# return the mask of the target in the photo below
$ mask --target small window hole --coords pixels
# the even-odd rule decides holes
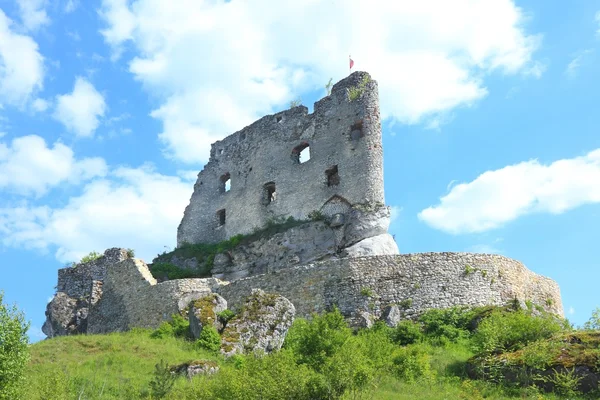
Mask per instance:
[[[266,206],[276,200],[276,187],[275,182],[269,182],[263,185],[263,202]]]
[[[281,123],[283,118],[282,116],[277,116],[276,119],[277,123]]]
[[[220,192],[224,193],[225,192],[229,192],[231,188],[231,184],[230,173],[228,172],[220,177]]]
[[[295,147],[292,152],[292,157],[295,162],[301,164],[306,162],[310,160],[311,155],[310,154],[310,148],[308,142],[304,142],[298,146]]]
[[[325,172],[327,179],[327,185],[328,187],[335,186],[339,185],[340,179],[338,171],[338,167],[339,166],[335,165],[325,171]]]
[[[226,210],[224,209],[220,209],[222,210],[218,210],[216,214],[217,218],[218,226],[222,226],[225,225],[226,219]]]

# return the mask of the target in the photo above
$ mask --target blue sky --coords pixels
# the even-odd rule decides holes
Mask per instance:
[[[16,302],[32,322],[31,340],[40,340],[46,303],[54,293],[57,269],[93,250],[100,252],[109,247],[130,247],[146,262],[176,242],[176,229],[192,191],[195,176],[207,160],[210,144],[263,116],[283,110],[298,97],[309,107],[324,94],[328,78],[338,81],[348,74],[348,53],[355,61],[354,69],[368,71],[379,82],[384,144],[386,201],[395,211],[391,229],[402,253],[434,251],[470,251],[499,253],[519,260],[533,270],[560,283],[566,316],[580,326],[600,304],[596,290],[600,277],[600,259],[597,254],[600,227],[600,1],[559,2],[498,0],[381,2],[367,7],[358,0],[312,0],[307,2],[162,0],[107,0],[92,2],[73,0],[0,0],[0,287],[9,303]]]

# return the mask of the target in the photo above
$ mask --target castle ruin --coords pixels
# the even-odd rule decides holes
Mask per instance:
[[[452,253],[399,254],[397,245],[389,233],[390,210],[384,203],[383,174],[383,156],[377,82],[364,72],[356,72],[334,85],[329,95],[315,103],[312,115],[303,105],[264,118],[212,145],[209,161],[199,175],[177,232],[177,248],[200,243],[218,243],[238,235],[248,235],[276,222],[295,221],[290,228],[216,254],[211,261],[210,277],[161,281],[154,278],[143,261],[129,258],[124,250],[110,249],[99,260],[59,271],[57,294],[48,306],[44,332],[49,336],[86,332],[93,333],[120,331],[137,326],[153,328],[172,314],[186,309],[191,301],[209,293],[219,293],[234,311],[254,289],[280,294],[291,301],[301,317],[337,306],[353,326],[368,326],[394,309],[403,318],[414,318],[426,309],[456,306],[503,305],[514,300],[563,316],[559,287],[554,281],[531,272],[519,262],[499,255]],[[169,262],[182,268],[198,269],[199,260],[171,255]]]

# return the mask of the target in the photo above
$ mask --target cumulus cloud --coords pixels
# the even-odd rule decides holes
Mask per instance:
[[[38,50],[38,45],[31,37],[15,33],[12,29],[13,23],[0,8],[0,107],[4,104],[8,104],[18,106],[22,106],[30,97],[33,92],[42,88],[44,72],[43,63],[43,58]]]
[[[394,223],[396,221],[400,214],[403,208],[398,206],[391,206],[390,209],[390,224]]]
[[[52,250],[59,261],[66,262],[77,260],[92,250],[100,252],[110,247],[123,247],[135,249],[137,256],[149,262],[158,253],[162,251],[165,245],[173,248],[177,242],[175,232],[190,198],[192,189],[189,183],[177,177],[162,175],[156,172],[149,166],[143,166],[139,168],[118,168],[110,172],[105,178],[92,181],[84,186],[81,195],[70,198],[67,204],[61,208],[37,207],[26,204],[13,207],[0,208],[0,235],[5,246],[32,248],[45,251]]]
[[[46,111],[49,107],[50,105],[48,101],[41,98],[36,98],[31,104],[32,107],[34,111],[38,112],[42,112]]]
[[[50,23],[50,19],[47,14],[45,8],[47,5],[47,0],[17,0],[18,8],[19,6],[20,17],[25,28],[30,31],[34,31],[42,26]]]
[[[419,213],[418,217],[434,228],[454,234],[481,232],[497,228],[521,216],[532,213],[545,213],[558,214],[585,204],[600,203],[600,149],[596,149],[584,156],[556,161],[548,165],[541,164],[536,160],[524,162],[497,170],[485,172],[471,182],[454,185],[449,193],[441,198],[439,204],[425,209]]]
[[[69,94],[61,95],[57,96],[56,101],[57,105],[55,110],[54,117],[64,125],[68,129],[75,133],[77,136],[86,137],[91,137],[99,124],[99,118],[104,115],[107,107],[104,98],[89,81],[81,77],[77,77],[75,83],[73,91]]]
[[[337,81],[347,74],[348,54],[352,53],[356,69],[367,70],[379,81],[383,117],[409,124],[425,122],[435,127],[451,109],[475,103],[488,94],[483,79],[491,72],[540,76],[544,67],[531,56],[540,44],[541,36],[525,32],[523,11],[510,0],[441,2],[432,0],[413,2],[384,2],[375,7],[365,7],[362,1],[316,0],[308,2],[286,2],[286,7],[274,7],[271,0],[216,2],[139,0],[130,5],[126,0],[104,0],[100,13],[107,26],[101,32],[118,57],[125,46],[131,46],[134,56],[129,62],[129,70],[150,91],[164,100],[151,115],[163,122],[163,131],[160,135],[168,153],[185,162],[204,162],[208,156],[210,143],[242,127],[263,115],[279,109],[304,92],[321,88],[332,77]]]
[[[8,191],[23,195],[32,194],[39,196],[44,194],[52,187],[65,182],[72,184],[76,184],[94,177],[105,175],[107,169],[104,160],[100,158],[91,158],[75,159],[73,152],[70,148],[60,143],[55,143],[50,149],[42,137],[34,135],[17,137],[8,145],[0,141],[0,192]]]

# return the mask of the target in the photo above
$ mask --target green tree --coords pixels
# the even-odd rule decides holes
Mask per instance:
[[[592,310],[592,315],[590,319],[584,324],[584,329],[589,330],[600,330],[600,307],[597,307],[593,312]]]
[[[3,298],[4,294],[0,290],[0,400],[13,400],[21,398],[21,391],[24,379],[24,372],[29,359],[28,341],[27,332],[29,328],[29,323],[25,321],[24,314],[17,309],[16,306],[8,306],[3,303]]]

